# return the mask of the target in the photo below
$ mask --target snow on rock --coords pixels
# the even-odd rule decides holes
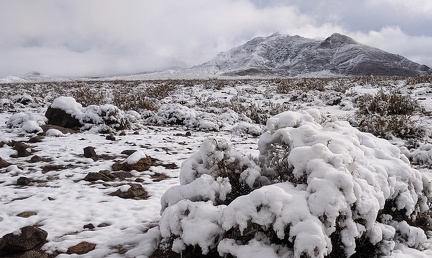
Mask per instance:
[[[46,132],[46,136],[51,137],[63,137],[66,135],[64,134],[60,131],[56,129],[52,128],[50,130],[49,128]]]
[[[221,256],[229,254],[238,257],[252,257],[258,250],[269,257],[324,257],[334,252],[350,256],[365,244],[376,247],[366,251],[373,255],[390,255],[399,242],[413,248],[423,249],[427,238],[423,230],[395,219],[401,216],[414,223],[416,217],[428,211],[431,198],[431,178],[412,168],[404,155],[387,141],[357,130],[345,122],[334,119],[325,120],[318,110],[309,110],[301,112],[286,111],[269,119],[265,130],[258,141],[259,160],[249,157],[233,149],[228,142],[212,138],[205,140],[198,151],[182,164],[180,178],[181,185],[170,188],[162,197],[162,218],[159,224],[162,240],[161,245],[179,253],[185,250],[187,246],[199,246],[205,255],[210,249],[217,250]]]
[[[129,165],[135,164],[140,160],[147,157],[147,156],[144,152],[140,151],[136,151],[130,155],[123,163],[124,163],[131,164]]]
[[[51,105],[52,108],[55,108],[63,110],[67,113],[74,116],[76,118],[77,118],[83,115],[82,114],[83,109],[82,105],[77,102],[76,101],[73,97],[69,97],[61,96],[57,98],[56,98]]]

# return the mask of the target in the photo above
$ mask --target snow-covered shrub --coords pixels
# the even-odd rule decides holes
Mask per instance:
[[[426,134],[425,129],[420,127],[412,118],[416,111],[420,111],[420,107],[416,100],[407,95],[402,95],[397,89],[387,93],[381,88],[376,95],[368,94],[362,95],[356,99],[355,104],[358,108],[355,115],[355,121],[352,122],[361,130],[366,131],[380,137],[387,138],[394,136],[404,139],[411,138],[421,138]]]
[[[161,239],[158,251],[175,252],[188,256],[214,254],[222,256],[249,257],[280,257],[371,257],[391,254],[399,245],[421,250],[426,243],[427,237],[423,229],[429,227],[426,222],[421,229],[419,220],[431,220],[428,213],[432,190],[431,178],[412,168],[407,158],[393,145],[368,133],[363,133],[344,122],[335,119],[325,120],[316,109],[305,112],[284,112],[269,119],[266,126],[266,132],[262,134],[258,142],[259,162],[233,149],[230,144],[222,140],[208,139],[204,141],[199,151],[181,165],[180,186],[171,187],[162,197],[162,215],[159,225]]]
[[[405,148],[404,148],[402,152],[409,158],[412,163],[412,164],[424,166],[428,167],[432,167],[432,144],[428,143],[430,144],[421,144],[416,148],[411,150],[411,151]]]
[[[231,131],[236,134],[249,134],[253,136],[257,136],[261,135],[263,131],[261,127],[260,126],[256,124],[252,124],[245,122],[241,122],[237,124],[237,125],[233,127]]]
[[[207,131],[219,131],[221,125],[216,115],[209,113],[196,111],[196,110],[182,105],[177,103],[172,104],[164,104],[159,108],[157,112],[149,114],[149,117],[146,118],[146,122],[150,124],[163,125],[181,125],[185,126],[189,128],[194,128]]]
[[[44,125],[46,121],[46,118],[36,114],[26,113],[24,113],[20,112],[15,114],[10,117],[6,124],[10,128],[20,128],[26,132],[31,133],[40,133],[43,131],[41,127],[40,126]]]

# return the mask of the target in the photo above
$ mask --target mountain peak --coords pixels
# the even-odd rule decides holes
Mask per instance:
[[[358,44],[356,41],[349,37],[345,35],[338,33],[334,33],[329,37],[324,40],[320,45],[320,46],[325,48],[326,47],[334,48],[335,47],[340,47],[343,45],[354,44]]]

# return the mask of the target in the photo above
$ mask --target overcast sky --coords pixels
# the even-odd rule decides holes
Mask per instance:
[[[267,36],[277,32],[284,34],[323,39],[335,32],[345,34],[362,43],[404,56],[414,61],[432,67],[432,0],[255,0],[50,0],[0,0],[0,78],[9,75],[20,76],[32,71],[36,71],[53,76],[101,76],[137,73],[165,68],[183,63],[189,66],[206,62],[218,53],[239,45],[257,36]]]

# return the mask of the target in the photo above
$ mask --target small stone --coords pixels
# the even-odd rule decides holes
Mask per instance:
[[[93,229],[96,227],[91,223],[87,224],[82,227],[85,229]]]
[[[84,148],[84,157],[88,158],[92,158],[93,160],[97,160],[98,158],[98,157],[95,151],[95,148],[91,146],[89,146]]]
[[[111,135],[106,136],[106,140],[115,141],[116,139],[114,135],[113,134],[109,134]]]
[[[42,136],[38,136],[40,135],[32,137],[31,137],[28,142],[30,143],[34,143],[43,142],[41,141],[45,138]]]
[[[126,132],[124,131],[123,131],[119,133],[119,136],[126,136]]]
[[[186,137],[190,137],[191,136],[191,132],[189,131],[188,130],[185,134]]]
[[[141,134],[137,131],[136,131],[132,134],[137,135]]]
[[[128,155],[128,156],[134,153],[135,152],[137,151],[135,150],[124,150],[120,153],[123,154]]]
[[[48,197],[46,198],[50,201],[56,200],[56,199],[52,197]]]
[[[31,157],[33,158],[30,159],[30,163],[35,163],[43,161],[43,159],[39,156],[35,155]]]
[[[31,180],[29,178],[25,177],[21,177],[17,179],[17,183],[16,183],[17,185],[26,186],[30,184],[31,182]]]
[[[135,182],[143,182],[146,181],[142,178],[137,178],[136,177]]]
[[[29,146],[21,142],[14,141],[13,144],[13,149],[17,151],[17,153],[16,155],[12,155],[10,156],[17,157],[26,157],[31,155],[31,153],[27,150],[29,147]]]
[[[96,245],[97,244],[90,243],[85,241],[73,246],[69,247],[67,251],[67,254],[85,254],[95,249]]]
[[[22,212],[16,215],[19,217],[26,218],[33,216],[38,214],[37,213],[33,211],[26,211]]]
[[[106,223],[102,223],[97,226],[98,227],[107,227],[111,225],[107,223]]]

